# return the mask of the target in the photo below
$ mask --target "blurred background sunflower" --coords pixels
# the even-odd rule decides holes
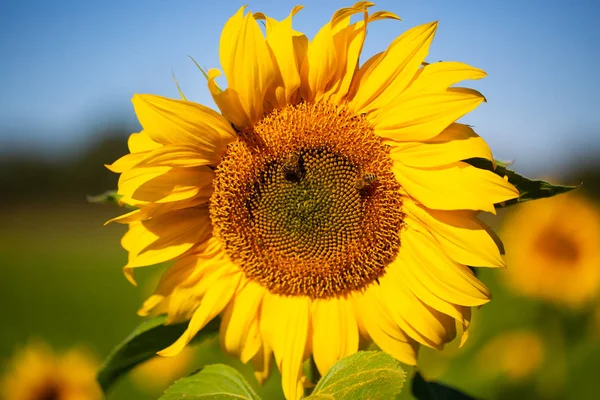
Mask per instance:
[[[7,369],[4,376],[0,381],[0,395],[2,399],[11,400],[99,400],[103,397],[100,387],[96,381],[95,376],[100,363],[86,348],[74,347],[62,352],[53,351],[44,341],[36,340],[16,350],[12,360],[6,365]]]
[[[0,286],[4,322],[0,334],[0,376],[11,376],[14,353],[34,337],[41,337],[57,350],[84,343],[101,359],[140,321],[135,315],[146,293],[132,289],[119,273],[127,258],[118,244],[125,228],[117,225],[101,227],[106,220],[122,213],[113,207],[88,205],[84,197],[117,187],[116,177],[101,166],[127,152],[126,137],[139,129],[129,100],[134,92],[158,93],[175,99],[179,96],[171,75],[173,71],[189,100],[212,106],[204,79],[187,56],[192,55],[202,67],[218,65],[218,35],[214,35],[243,3],[142,1],[64,2],[21,2],[10,0],[0,4],[0,18],[3,88],[0,92],[0,188],[0,263],[2,270]],[[390,29],[394,21],[384,21],[370,28],[371,43],[389,43],[398,32],[423,21],[440,20],[437,38],[430,50],[430,60],[460,60],[485,70],[489,78],[468,84],[486,95],[489,104],[468,115],[470,121],[500,159],[517,159],[513,169],[533,177],[552,176],[555,183],[584,185],[573,196],[532,203],[542,219],[531,216],[514,229],[525,205],[507,210],[501,231],[509,266],[507,270],[480,270],[478,277],[491,289],[495,300],[474,314],[469,340],[459,351],[457,342],[449,344],[441,355],[425,349],[420,358],[423,376],[453,385],[476,397],[494,399],[594,399],[600,388],[596,373],[600,367],[600,304],[593,278],[600,265],[566,263],[559,260],[580,258],[584,247],[594,250],[588,233],[594,217],[576,217],[595,213],[595,209],[600,198],[600,160],[598,81],[587,78],[594,75],[600,55],[592,50],[600,39],[600,28],[595,21],[600,5],[590,1],[572,4],[534,0],[526,2],[451,3],[438,1],[397,4],[391,1],[377,2],[377,8],[395,11],[404,21],[399,29]],[[203,343],[179,366],[165,368],[184,374],[204,364],[223,362],[237,367],[254,383],[250,367],[222,354],[216,338]],[[159,389],[143,387],[163,367],[156,365],[134,372],[109,394],[108,400],[152,398]],[[294,20],[295,27],[312,38],[326,15],[352,3],[307,1],[304,10]],[[273,17],[284,18],[294,4],[262,1],[248,3],[252,11],[268,11]],[[279,376],[273,376],[261,391],[271,398],[282,398]],[[141,288],[165,268],[159,265],[137,275]],[[555,234],[533,252],[524,250],[536,234]],[[578,231],[565,241],[557,235],[565,229]],[[382,46],[364,47],[365,59]],[[551,278],[562,285],[540,289]],[[580,221],[575,229],[568,227],[571,221]],[[513,272],[525,281],[516,283]]]
[[[582,308],[597,296],[600,284],[600,214],[595,204],[576,191],[557,198],[544,199],[538,202],[522,204],[507,212],[500,234],[506,248],[511,250],[506,255],[507,264],[511,266],[502,277],[507,287],[515,293],[574,308]]]

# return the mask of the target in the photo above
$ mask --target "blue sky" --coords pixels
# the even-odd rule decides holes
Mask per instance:
[[[29,147],[49,155],[76,147],[92,139],[98,128],[118,120],[135,123],[130,100],[133,93],[152,93],[172,97],[178,96],[171,74],[175,73],[186,96],[193,101],[213,105],[202,76],[187,56],[193,56],[203,67],[218,67],[218,45],[221,27],[243,2],[189,0],[61,1],[4,0],[0,4],[0,148],[3,152]],[[367,55],[383,50],[389,42],[406,29],[425,22],[439,19],[440,25],[428,61],[449,60],[463,61],[485,70],[489,75],[485,80],[465,83],[483,92],[489,101],[465,119],[488,141],[499,159],[516,159],[515,169],[543,174],[557,173],[567,162],[600,153],[600,79],[597,74],[600,67],[600,2],[555,0],[400,0],[376,2],[376,8],[396,12],[404,21],[383,21],[370,25],[365,51]],[[294,19],[295,28],[311,37],[335,10],[353,2],[314,0],[301,2],[260,0],[246,3],[252,11],[262,11],[277,18],[284,18],[294,4],[302,4],[306,7]]]

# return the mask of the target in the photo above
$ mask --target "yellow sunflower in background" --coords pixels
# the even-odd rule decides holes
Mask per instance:
[[[506,261],[510,267],[505,274],[506,284],[517,293],[576,308],[583,306],[598,294],[600,287],[600,215],[595,205],[582,196],[575,194],[567,194],[559,197],[537,201],[535,205],[527,203],[518,206],[504,218],[501,234],[507,249]]]
[[[176,380],[186,375],[192,367],[197,348],[191,346],[186,348],[180,353],[173,357],[166,357],[156,356],[135,367],[131,373],[131,377],[135,385],[142,391],[149,395],[157,395],[161,393]]]
[[[132,282],[134,268],[175,260],[139,313],[143,315],[165,309],[169,323],[190,320],[187,331],[160,355],[177,355],[207,322],[221,314],[220,344],[228,352],[253,363],[259,382],[267,378],[272,355],[282,375],[284,393],[289,400],[299,398],[303,391],[302,362],[311,355],[322,375],[339,359],[358,351],[361,336],[406,364],[415,364],[419,345],[439,348],[456,336],[455,320],[468,327],[471,307],[487,303],[491,294],[466,266],[504,267],[497,240],[477,217],[479,211],[494,212],[494,204],[518,197],[517,189],[491,171],[476,168],[463,160],[478,158],[493,160],[489,147],[469,126],[454,122],[485,100],[476,90],[450,87],[461,80],[484,78],[485,72],[459,62],[423,63],[438,25],[434,22],[418,26],[400,35],[386,50],[359,64],[368,24],[384,18],[399,19],[387,11],[367,12],[372,3],[363,2],[338,10],[311,41],[292,28],[292,17],[302,7],[297,7],[282,21],[246,12],[243,6],[225,25],[220,39],[220,58],[228,86],[222,90],[214,80],[221,74],[214,69],[207,72],[208,87],[222,114],[195,103],[139,94],[132,100],[143,131],[130,136],[129,153],[108,168],[121,174],[119,185],[120,200],[138,209],[114,220],[130,225],[121,243],[130,255],[124,271]],[[266,36],[256,20],[264,20]]]
[[[494,337],[478,352],[476,360],[477,369],[484,375],[492,375],[501,374],[513,381],[517,381],[524,380],[532,376],[538,371],[546,356],[544,344],[541,337],[536,332],[525,330],[516,330],[504,332]]]
[[[102,392],[96,381],[96,373],[99,363],[88,353],[81,349],[74,348],[63,354],[56,354],[45,344],[41,342],[33,342],[17,352],[7,367],[6,374],[0,381],[0,399],[9,400],[38,400],[45,399],[68,400],[99,400],[103,398]]]

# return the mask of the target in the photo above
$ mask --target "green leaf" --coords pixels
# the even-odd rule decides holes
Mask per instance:
[[[577,188],[579,186],[568,186],[556,185],[540,180],[532,180],[516,173],[502,166],[498,165],[495,171],[495,173],[501,176],[507,176],[509,182],[513,184],[519,191],[519,198],[505,202],[503,206],[506,206],[527,201],[550,197],[565,193]]]
[[[110,204],[114,204],[119,205],[119,199],[123,196],[118,194],[116,190],[110,190],[105,192],[98,195],[93,196],[89,195],[86,197],[87,201],[91,203]]]
[[[157,352],[167,347],[177,340],[184,332],[187,328],[188,322],[170,325],[164,325],[167,317],[163,315],[144,320],[123,342],[113,349],[98,372],[97,380],[105,393],[116,381],[119,377],[127,372],[137,365],[155,356]],[[219,323],[219,319],[214,319],[201,331],[194,337],[193,341],[199,341],[218,331]]]
[[[211,399],[215,400],[226,399],[237,399],[260,400],[260,398],[240,373],[232,367],[221,364],[207,366],[200,371],[177,381],[165,391],[165,392],[158,400],[188,400]]]
[[[379,351],[367,351],[354,354],[337,362],[317,384],[312,394],[306,399],[315,400],[334,400],[369,399],[373,400],[393,398],[401,392],[406,376],[399,362],[386,353]]]
[[[416,372],[412,381],[412,395],[418,400],[475,400],[475,398],[465,394],[453,388],[434,382],[425,381],[420,373]]]
[[[489,170],[504,178],[505,176],[519,191],[519,197],[496,205],[496,208],[504,207],[515,204],[533,200],[551,197],[568,192],[581,186],[570,186],[556,185],[540,180],[532,180],[506,168],[505,163],[496,161],[497,165],[495,171],[489,160],[477,159],[465,160],[470,164],[478,168]]]

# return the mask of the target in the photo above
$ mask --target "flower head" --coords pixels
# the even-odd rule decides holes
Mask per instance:
[[[544,344],[541,337],[536,333],[532,331],[522,330],[514,330],[501,333],[494,337],[477,353],[476,364],[477,368],[485,375],[494,375],[501,374],[506,376],[512,381],[518,381],[526,379],[533,375],[540,367],[544,360],[545,356]]]
[[[0,382],[0,398],[14,400],[58,399],[63,400],[99,400],[103,398],[101,390],[96,381],[96,372],[99,365],[93,357],[83,350],[74,348],[63,354],[54,354],[48,346],[41,342],[33,342],[17,352],[10,364],[6,374]]]
[[[131,377],[136,386],[142,391],[149,395],[153,395],[160,394],[176,380],[184,376],[189,373],[192,366],[196,350],[194,347],[188,347],[174,357],[166,357],[156,356],[137,366],[131,373]]]
[[[485,286],[475,278],[468,266],[504,267],[497,241],[477,216],[480,211],[495,212],[494,204],[517,197],[519,192],[499,175],[464,162],[471,158],[493,159],[488,145],[468,126],[454,122],[485,100],[475,90],[450,87],[461,80],[484,78],[485,72],[459,62],[424,63],[438,23],[420,25],[399,36],[387,49],[361,64],[359,59],[369,24],[383,18],[398,19],[392,12],[369,12],[372,3],[362,2],[337,11],[311,41],[291,27],[298,6],[282,21],[240,9],[226,24],[221,35],[220,57],[228,88],[220,89],[215,80],[221,73],[215,69],[207,72],[209,89],[222,114],[195,103],[152,96],[134,96],[133,104],[144,131],[129,137],[130,152],[109,167],[120,174],[119,189],[122,201],[139,209],[115,219],[130,226],[122,242],[130,257],[124,271],[132,281],[134,268],[176,259],[139,313],[144,316],[159,307],[168,313],[168,323],[190,320],[187,332],[161,354],[176,355],[208,321],[221,314],[221,345],[226,351],[254,364],[258,380],[267,378],[272,355],[282,374],[284,393],[289,400],[302,394],[302,362],[311,354],[322,375],[339,359],[359,350],[359,337],[371,340],[402,362],[415,365],[419,345],[439,348],[456,336],[455,321],[468,328],[471,308],[488,302],[490,294]],[[256,19],[265,21],[265,37]]]
[[[600,287],[600,214],[593,204],[580,195],[568,194],[561,197],[541,200],[533,206],[528,203],[523,204],[507,215],[503,223],[501,235],[508,249],[507,262],[510,266],[506,272],[506,284],[517,293],[576,308],[583,306],[598,294]]]

